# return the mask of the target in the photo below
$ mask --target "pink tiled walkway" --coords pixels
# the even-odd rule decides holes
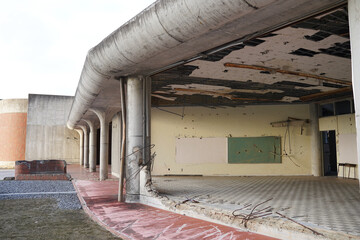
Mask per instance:
[[[237,229],[189,217],[141,204],[130,204],[117,202],[118,181],[108,181],[74,180],[74,184],[85,210],[93,219],[118,236],[125,239],[155,239],[159,240],[182,239],[180,240],[191,239],[221,239],[226,240],[235,239],[262,240],[275,239],[267,236],[241,231]]]

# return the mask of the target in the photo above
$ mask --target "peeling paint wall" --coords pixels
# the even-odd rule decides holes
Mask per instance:
[[[65,96],[39,95],[31,94],[29,96],[28,113],[27,126],[26,145],[25,160],[64,160],[68,163],[79,163],[79,135],[75,130],[71,130],[66,127],[66,121],[73,101],[73,97]]]
[[[347,114],[343,115],[324,117],[319,119],[319,127],[320,131],[335,130],[336,134],[336,143],[337,163],[353,163],[358,164],[357,160],[356,135],[355,114]],[[354,172],[352,168],[350,172],[350,177],[354,178]],[[343,173],[342,166],[338,175],[342,177]],[[345,175],[348,176],[348,169],[347,167]],[[357,167],[355,172],[357,175]],[[351,151],[347,150],[351,149]],[[357,178],[359,176],[355,176]],[[350,140],[353,139],[353,141]]]
[[[309,119],[309,105],[264,105],[262,106],[250,106],[233,108],[229,108],[183,107],[152,108],[152,143],[156,145],[153,150],[156,154],[153,171],[153,175],[178,174],[226,175],[311,175],[311,158],[309,150],[311,146],[310,125],[305,125],[302,132],[300,126],[289,126],[290,139],[288,133],[285,139],[285,134],[288,127],[272,127],[270,123],[287,120],[290,117],[302,119]],[[175,151],[176,141],[179,138],[214,138],[237,137],[257,137],[260,136],[277,136],[281,137],[282,153],[285,154],[284,150],[292,157],[282,156],[282,163],[252,164],[205,163],[199,163],[197,159],[190,160],[189,163],[176,163]],[[210,147],[204,155],[214,154],[218,151],[216,148]],[[287,143],[284,149],[284,139]]]

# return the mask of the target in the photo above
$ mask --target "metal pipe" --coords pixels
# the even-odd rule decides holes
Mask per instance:
[[[146,134],[147,128],[147,96],[146,98],[147,92],[147,83],[146,78],[142,78],[143,87],[142,88],[142,102],[143,100],[142,107],[142,139],[143,143],[142,156],[142,165],[145,165],[147,161],[147,155],[146,157],[147,150],[146,152],[147,144]]]
[[[120,202],[124,202],[125,200],[123,192],[124,187],[125,169],[125,156],[126,128],[126,120],[125,122],[126,116],[125,103],[125,99],[124,94],[125,96],[124,85],[124,79],[120,79],[120,88],[121,108],[122,130],[121,151],[121,158],[119,176],[119,184],[118,201]]]
[[[148,147],[146,149],[147,155],[148,167],[150,167],[151,161],[151,137],[151,79],[150,77],[146,77],[147,86],[146,91],[146,133],[146,145],[144,145]],[[148,168],[150,176],[151,175],[150,168],[149,169]]]

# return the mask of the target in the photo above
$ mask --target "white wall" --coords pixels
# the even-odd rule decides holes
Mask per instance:
[[[73,101],[73,97],[63,96],[41,95],[30,94],[29,97],[27,123],[26,149],[25,156],[25,160],[48,160],[50,159],[65,160],[69,163],[79,163],[79,135],[75,130],[71,130],[66,127],[66,123],[71,106]]]
[[[336,136],[337,163],[352,163],[357,164],[356,134],[355,115],[353,114],[345,114],[347,115],[342,115],[325,117],[319,118],[319,127],[320,131],[335,130]],[[353,178],[354,176],[354,172],[352,169],[350,172],[350,177]],[[339,172],[339,176],[343,176],[342,166]],[[348,176],[348,169],[346,169],[346,176]],[[357,168],[355,172],[357,173]],[[358,178],[358,176],[355,177]]]
[[[152,109],[151,128],[152,133],[151,142],[156,145],[153,150],[156,154],[153,171],[153,175],[178,174],[226,175],[311,175],[310,137],[310,125],[305,126],[301,134],[301,126],[293,126],[289,127],[290,132],[291,150],[291,155],[287,138],[286,150],[292,158],[283,155],[281,164],[272,163],[262,164],[239,164],[217,163],[209,163],[199,162],[199,159],[195,157],[188,163],[177,163],[175,149],[177,138],[210,138],[241,137],[276,136],[281,136],[282,140],[282,150],[284,150],[284,135],[287,127],[272,127],[269,123],[286,120],[290,117],[304,119],[309,119],[309,105],[271,105],[267,106],[251,106],[232,108],[218,108],[214,109],[203,107],[185,107],[184,112],[185,114],[183,118],[177,115],[168,113],[155,108]],[[183,111],[183,107],[169,107],[163,109],[182,115]],[[218,150],[210,147],[204,155],[209,154],[213,151],[214,153]],[[295,165],[291,160],[295,161]]]
[[[111,145],[112,143],[111,152],[111,174],[117,177],[119,177],[120,168],[121,148],[121,126],[122,128],[121,121],[121,114],[117,112],[112,119],[112,127],[111,132],[112,130],[112,134]]]

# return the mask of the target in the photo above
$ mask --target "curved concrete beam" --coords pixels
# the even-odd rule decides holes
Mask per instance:
[[[159,0],[108,36],[99,44],[90,50],[86,58],[67,123],[68,128],[73,129],[93,103],[108,80],[113,77],[122,77],[141,74],[146,76],[168,66],[183,63],[202,56],[211,49],[235,41],[243,41],[275,30],[285,25],[347,2],[346,0],[221,0]]]
[[[97,136],[97,129],[95,124],[93,121],[84,119],[84,123],[85,121],[88,125],[90,129],[89,138],[89,168],[90,172],[96,172],[96,150],[97,142],[96,144],[97,139],[96,134]]]
[[[83,156],[83,164],[85,168],[88,168],[89,166],[89,148],[88,133],[88,129],[86,125],[85,124],[83,125],[77,125],[83,130],[84,140],[83,146],[84,144],[83,151],[84,149]]]
[[[107,113],[104,109],[88,109],[92,112],[96,114],[100,121],[100,180],[106,180],[108,177],[108,164],[109,144],[109,122],[111,119]]]
[[[83,155],[84,151],[84,144],[83,146],[84,140],[83,141],[84,137],[84,134],[82,129],[75,129],[79,134],[80,139],[79,140],[79,163],[80,165],[84,165],[84,159]]]

